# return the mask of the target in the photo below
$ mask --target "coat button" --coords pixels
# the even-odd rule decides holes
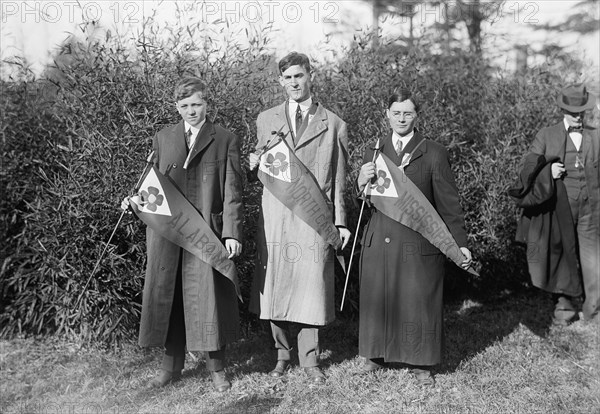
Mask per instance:
[[[391,241],[389,237],[387,237],[384,239],[385,243],[390,243],[390,241]]]
[[[160,269],[162,270],[165,270],[165,267],[163,266],[162,265]]]

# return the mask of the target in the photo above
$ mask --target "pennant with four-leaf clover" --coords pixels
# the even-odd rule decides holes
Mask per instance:
[[[266,189],[297,216],[317,232],[323,239],[337,250],[342,244],[338,230],[334,224],[333,214],[328,205],[325,197],[312,173],[308,169],[296,156],[284,139],[279,139],[277,142],[263,152],[260,158],[258,170],[258,177]]]
[[[149,168],[139,187],[138,193],[129,199],[132,209],[141,220],[159,235],[188,251],[229,279],[234,285],[239,298],[241,299],[236,268],[232,260],[228,258],[229,253],[219,238],[212,230],[200,213],[169,179],[162,174],[154,167]]]
[[[374,207],[385,215],[419,233],[432,244],[436,247],[447,257],[460,267],[464,257],[459,247],[442,218],[422,192],[406,175],[403,168],[399,168],[384,154],[379,152],[375,161],[376,169],[376,176],[365,188],[365,193],[369,198]]]

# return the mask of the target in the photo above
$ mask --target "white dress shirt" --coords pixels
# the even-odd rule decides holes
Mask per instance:
[[[290,99],[288,107],[289,107],[288,111],[289,111],[288,115],[292,125],[291,126],[295,135],[297,134],[295,122],[296,112],[299,104],[302,115],[303,121],[307,115],[309,110],[312,105],[312,96],[307,99],[299,103],[295,101]]]
[[[182,168],[186,169],[191,159],[192,153],[191,149],[193,148],[200,130],[203,126],[206,120],[203,120],[198,127],[191,126],[191,125],[184,121],[184,129],[187,138],[188,131],[191,130],[192,134],[191,132],[189,147],[189,151],[186,159]]]
[[[575,132],[573,131],[568,133],[577,151],[579,151],[581,146],[582,140],[582,134],[579,132]],[[569,125],[566,120],[567,119],[563,119],[564,124],[567,131],[568,131]]]
[[[401,136],[395,132],[393,132],[392,137],[392,142],[395,150],[397,147],[399,139],[402,143],[402,145],[403,151],[406,147],[406,146],[414,135],[414,130],[405,136]]]

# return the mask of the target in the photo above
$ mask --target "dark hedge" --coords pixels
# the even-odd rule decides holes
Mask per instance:
[[[85,292],[83,288],[120,215],[119,201],[132,190],[149,151],[151,135],[165,125],[179,120],[171,96],[174,83],[183,73],[201,76],[209,85],[209,117],[241,137],[244,158],[255,141],[255,120],[259,112],[283,100],[274,59],[267,51],[266,33],[258,33],[248,46],[229,41],[224,51],[212,50],[207,41],[199,48],[190,40],[194,33],[184,30],[160,37],[148,26],[134,48],[123,46],[121,39],[111,37],[67,44],[41,79],[2,81],[2,173],[1,223],[3,232],[0,301],[0,335],[9,336],[20,333],[59,333],[80,339],[112,343],[136,338],[145,263],[144,226],[128,215],[113,238],[106,254]],[[317,66],[313,87],[317,99],[348,122],[350,138],[350,184],[357,174],[364,149],[388,131],[384,117],[386,98],[395,87],[404,86],[416,91],[424,104],[419,128],[429,137],[449,147],[466,215],[470,241],[482,277],[476,280],[450,265],[447,280],[448,295],[476,294],[528,286],[523,249],[512,242],[517,212],[505,192],[514,183],[520,159],[537,130],[559,119],[555,104],[556,92],[568,76],[581,68],[575,62],[557,69],[552,62],[518,75],[497,73],[487,62],[458,49],[446,55],[432,53],[433,46],[424,39],[421,46],[407,51],[392,44],[373,50],[363,46],[369,42],[363,39],[344,51],[336,62]],[[260,187],[245,182],[244,197],[246,210],[244,254],[238,261],[244,298],[248,298],[252,275],[255,231]],[[358,279],[355,261],[344,316],[355,316],[358,305]],[[359,207],[347,193],[352,231],[356,228]],[[241,308],[244,329],[252,329],[255,319],[247,312],[247,299]],[[338,273],[336,283],[338,306],[345,275]]]

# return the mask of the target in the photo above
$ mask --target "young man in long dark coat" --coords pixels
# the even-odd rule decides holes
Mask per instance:
[[[237,296],[234,283],[192,254],[147,228],[147,266],[143,297],[139,344],[144,347],[165,346],[165,351],[160,372],[148,385],[158,388],[180,378],[184,367],[185,351],[204,351],[206,359],[206,367],[211,373],[214,387],[221,392],[231,388],[225,376],[225,345],[239,339],[239,318]],[[168,175],[192,204],[196,207],[215,234],[222,239],[232,258],[241,254],[243,211],[239,141],[234,134],[206,120],[206,87],[198,78],[184,78],[175,88],[176,107],[182,118],[180,122],[162,129],[153,137],[154,165],[164,175],[168,169]]]
[[[372,208],[372,215],[363,232],[360,272],[360,303],[359,354],[367,359],[361,372],[365,373],[382,368],[385,362],[397,362],[409,364],[418,381],[423,385],[434,385],[430,367],[440,362],[442,350],[442,301],[445,258],[442,253],[420,234]],[[466,248],[467,240],[462,210],[447,151],[442,145],[427,139],[414,129],[418,116],[418,104],[409,91],[403,90],[389,98],[387,114],[392,132],[379,142],[380,151],[400,166],[405,154],[411,154],[410,163],[403,169],[406,175],[428,199],[440,215],[466,258],[461,266],[469,268],[471,260],[471,252]],[[376,175],[376,168],[373,162],[373,149],[368,149],[365,154],[357,183],[360,192]]]

